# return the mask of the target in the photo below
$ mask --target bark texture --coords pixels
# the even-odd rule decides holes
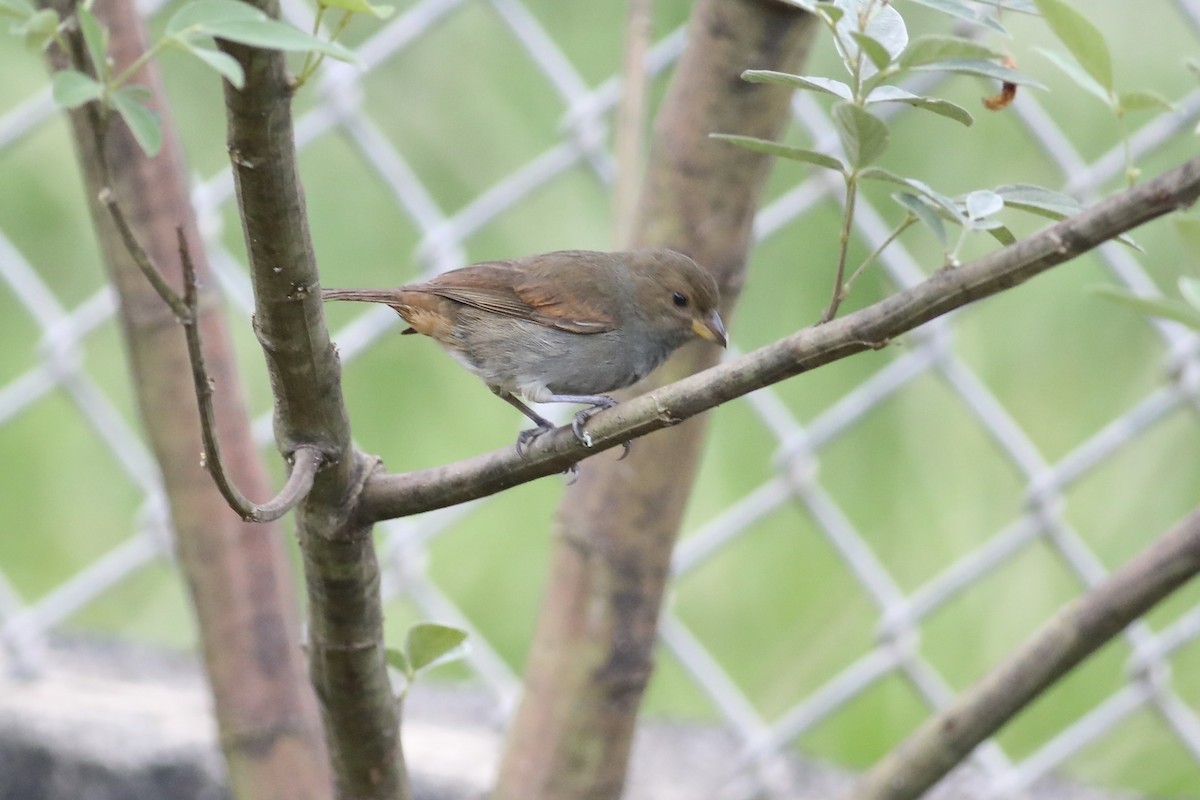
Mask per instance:
[[[350,518],[363,483],[377,462],[353,449],[340,384],[340,369],[323,315],[318,273],[297,165],[291,106],[292,90],[283,53],[227,44],[223,47],[243,64],[247,82],[240,92],[226,83],[228,143],[256,301],[255,329],[263,349],[275,399],[275,430],[278,447],[285,457],[304,444],[322,451],[325,465],[296,515],[308,594],[310,671],[320,700],[338,793],[341,797],[382,800],[409,796],[399,734],[399,709],[387,675],[378,566],[370,525]],[[275,0],[258,0],[254,4],[273,17],[280,16]]]
[[[120,317],[142,420],[159,465],[174,524],[180,566],[191,592],[233,794],[242,798],[290,800],[328,798],[333,792],[320,720],[301,652],[295,589],[278,527],[243,522],[224,502],[202,464],[199,419],[183,329],[134,262],[99,197],[106,172],[99,159],[107,159],[109,184],[138,238],[177,292],[182,286],[175,228],[182,226],[190,242],[197,245],[194,258],[202,286],[200,326],[215,393],[222,445],[232,478],[253,497],[270,496],[269,480],[254,445],[223,311],[212,286],[188,196],[187,173],[168,110],[159,103],[166,136],[159,156],[147,159],[119,118],[112,119],[100,154],[94,127],[96,110],[86,107],[71,114],[75,142],[104,259],[119,298]],[[111,51],[118,72],[145,50],[145,34],[135,6],[128,0],[97,4],[94,11],[111,33]],[[152,87],[156,98],[163,97],[160,77],[153,65],[142,69],[134,81]],[[58,11],[70,14],[66,3]]]
[[[525,694],[511,729],[502,763],[496,798],[615,798],[621,795],[639,705],[651,671],[659,607],[684,504],[691,490],[704,433],[702,420],[694,420],[638,441],[627,459],[617,462],[608,457],[589,460],[560,508],[550,576],[525,677]],[[746,68],[799,72],[812,32],[812,19],[794,7],[769,0],[702,0],[692,13],[688,43],[665,97],[654,132],[633,246],[668,247],[689,255],[712,271],[722,289],[722,316],[728,321],[742,284],[753,219],[770,162],[766,157],[709,139],[709,132],[730,132],[775,139],[787,121],[790,92],[774,87],[744,83],[739,76]],[[715,364],[717,349],[699,344],[685,347],[640,389],[653,388]]]

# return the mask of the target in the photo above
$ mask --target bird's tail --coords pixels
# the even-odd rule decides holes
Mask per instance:
[[[388,304],[393,304],[397,299],[397,292],[392,289],[334,289],[322,289],[321,295],[323,300],[374,302]]]

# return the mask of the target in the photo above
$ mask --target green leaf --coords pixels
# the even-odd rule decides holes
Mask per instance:
[[[77,9],[77,16],[88,53],[96,75],[100,77],[102,82],[107,80],[110,72],[107,55],[108,45],[108,31],[99,23],[94,15],[86,8],[81,5]]]
[[[155,156],[161,148],[163,133],[159,116],[144,103],[148,95],[148,89],[137,85],[123,87],[112,93],[110,99],[113,107],[124,120],[136,140],[146,154],[151,157]]]
[[[1034,48],[1041,54],[1066,74],[1076,85],[1100,99],[1104,103],[1111,106],[1114,102],[1111,94],[1089,74],[1070,56],[1041,48]]]
[[[1185,301],[1194,309],[1200,312],[1200,280],[1187,276],[1181,276],[1178,280],[1178,286],[1181,294]]]
[[[1055,220],[1063,219],[1083,211],[1084,207],[1073,197],[1038,186],[1029,184],[1010,184],[997,187],[994,191],[1003,199],[1006,206],[1032,213]]]
[[[374,6],[364,0],[318,0],[319,5],[326,8],[339,8],[354,13],[360,13],[370,15],[380,19],[385,19],[391,16],[395,10],[394,6],[386,5]]]
[[[742,78],[748,82],[780,85],[795,89],[811,90],[830,94],[846,100],[852,99],[853,93],[849,86],[843,82],[828,78],[817,76],[801,76],[765,70],[748,70],[742,73]]]
[[[949,246],[946,230],[941,217],[936,209],[923,197],[905,192],[896,192],[890,196],[915,216],[934,233],[944,249]]]
[[[52,77],[52,97],[57,105],[66,109],[74,109],[90,101],[99,99],[103,95],[104,89],[103,85],[84,73],[74,70],[63,69],[55,72]]]
[[[984,220],[996,214],[1004,208],[1004,199],[998,194],[989,190],[977,190],[968,194],[963,202],[968,218],[973,221]]]
[[[1113,87],[1111,58],[1108,47],[1099,29],[1082,13],[1062,0],[1034,0],[1035,4],[1052,31],[1063,43],[1086,72],[1111,94]]]
[[[889,66],[892,59],[889,53],[882,43],[867,35],[854,30],[850,35],[877,70],[882,70]]]
[[[198,59],[216,71],[237,89],[243,88],[245,79],[243,67],[236,59],[224,52],[183,39],[176,38],[172,39],[178,46]]]
[[[412,669],[413,674],[461,657],[465,654],[466,631],[453,627],[432,623],[417,623],[409,629],[406,636],[404,650]]]
[[[898,102],[921,108],[954,120],[966,126],[971,126],[974,120],[972,115],[965,109],[952,102],[936,98],[919,96],[894,86],[884,85],[873,90],[866,100],[867,105],[888,102]]]
[[[836,26],[839,34],[834,41],[849,73],[854,74],[854,63],[857,59],[862,46],[855,34],[863,35],[872,42],[877,44],[887,55],[884,65],[897,58],[908,44],[908,34],[902,17],[889,4],[869,3],[864,0],[837,0],[836,4],[844,13]],[[864,28],[860,26],[860,16],[869,6],[871,13]],[[864,65],[859,74],[864,78],[874,74],[877,70]],[[874,66],[875,58],[864,51]],[[846,50],[845,45],[855,44],[854,49]]]
[[[46,8],[37,11],[19,23],[14,23],[10,29],[11,33],[21,37],[25,46],[31,50],[38,52],[45,50],[57,32],[60,20],[56,12],[52,9]]]
[[[1001,52],[970,39],[956,36],[927,34],[920,36],[913,40],[899,58],[899,65],[908,68],[939,61],[959,59],[992,61],[1004,57]]]
[[[992,224],[981,225],[975,226],[985,230],[1003,246],[1009,246],[1015,244],[1017,240],[1014,234],[1005,226],[995,221],[985,221]]]
[[[884,122],[860,107],[849,103],[839,102],[832,108],[833,120],[846,155],[852,167],[859,168],[867,165],[876,159],[886,150],[890,136],[888,128]]]
[[[320,52],[343,61],[354,62],[358,60],[354,54],[343,46],[334,42],[324,41],[284,23],[268,19],[256,20],[235,20],[211,22],[203,26],[204,34],[249,46],[295,52]]]
[[[207,25],[233,21],[259,21],[268,19],[267,14],[252,6],[239,0],[194,0],[184,5],[169,19],[165,31],[166,36],[184,37],[194,35],[207,35]]]
[[[1017,71],[989,61],[974,59],[946,59],[914,66],[913,71],[942,71],[960,74],[967,74],[1040,89],[1046,89],[1043,84]]]
[[[0,17],[5,17],[20,21],[25,21],[35,14],[37,10],[34,5],[26,0],[0,0]]]
[[[754,137],[740,135],[712,133],[710,138],[733,143],[747,149],[757,152],[798,161],[806,162],[846,174],[846,167],[839,159],[819,152],[791,146]]]
[[[1147,110],[1164,111],[1172,112],[1176,110],[1176,106],[1162,95],[1156,92],[1147,90],[1132,90],[1117,93],[1117,107],[1124,112]]]
[[[986,10],[978,6],[983,4],[972,5],[958,0],[912,0],[917,3],[951,16],[979,25],[989,28],[1001,34],[1008,35],[1007,30]]]
[[[385,651],[387,664],[395,669],[410,679],[414,676],[414,671],[409,663],[408,659],[401,650],[393,648],[386,648]]]
[[[1160,317],[1178,322],[1200,331],[1200,311],[1184,303],[1163,298],[1152,298],[1135,295],[1125,290],[1110,286],[1100,286],[1092,290],[1097,294],[1116,301],[1130,308],[1146,315]]]
[[[887,170],[877,167],[869,167],[858,173],[861,179],[897,184],[912,190],[931,202],[934,206],[938,208],[942,217],[960,225],[965,223],[965,218],[956,203],[950,198],[934,190],[922,181],[897,175]]]

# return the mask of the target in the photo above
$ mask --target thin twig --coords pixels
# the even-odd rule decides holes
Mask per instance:
[[[910,800],[923,794],[1016,713],[1114,636],[1200,571],[1200,509],[1189,516],[1098,585],[1063,608],[1002,663],[965,692],[952,705],[930,719],[861,778],[847,796],[847,800]]]
[[[840,246],[833,291],[830,303],[822,315],[821,322],[826,324],[835,317],[839,307],[845,296],[846,288],[844,281],[845,270],[857,193],[857,176],[853,173],[847,181],[847,191],[839,242]]]
[[[287,482],[275,498],[263,504],[257,504],[249,500],[230,480],[221,457],[212,400],[212,384],[206,369],[200,335],[197,283],[194,265],[184,231],[181,227],[176,229],[184,280],[184,294],[182,300],[186,313],[180,318],[184,326],[199,410],[202,439],[204,447],[203,465],[213,478],[220,492],[230,507],[246,521],[269,522],[280,518],[298,505],[309,492],[323,460],[319,449],[311,446],[300,446],[293,454],[292,470]]]

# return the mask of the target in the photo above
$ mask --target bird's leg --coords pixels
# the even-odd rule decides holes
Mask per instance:
[[[518,436],[516,444],[517,453],[523,457],[526,455],[529,444],[540,435],[545,432],[554,429],[554,424],[538,414],[510,393],[503,391],[495,391],[497,395],[515,408],[536,424],[536,428],[523,430]]]
[[[543,399],[542,402],[558,402],[580,404],[586,404],[591,406],[576,413],[571,426],[576,438],[587,447],[592,447],[592,439],[583,427],[589,418],[600,412],[617,405],[617,401],[612,397],[605,395],[577,395],[551,394]],[[624,442],[621,460],[628,455],[630,448],[630,442]]]

